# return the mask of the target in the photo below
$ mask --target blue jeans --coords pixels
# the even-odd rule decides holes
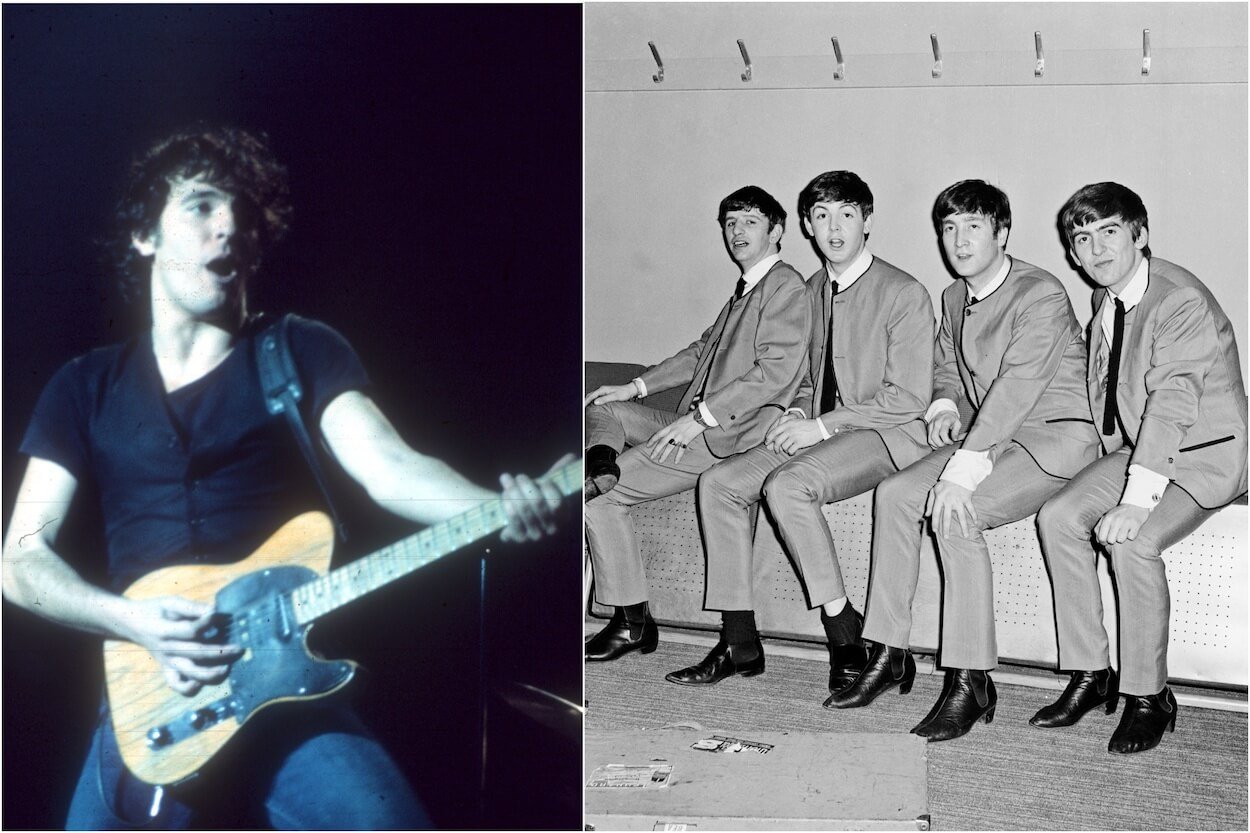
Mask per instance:
[[[194,827],[246,828],[267,822],[276,829],[430,829],[431,822],[423,806],[393,760],[351,710],[343,705],[286,705],[257,715],[199,776],[184,785],[164,790],[161,795],[125,772],[104,710],[69,809],[67,830],[187,829]]]

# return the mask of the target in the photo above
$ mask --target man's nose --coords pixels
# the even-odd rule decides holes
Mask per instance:
[[[230,206],[224,205],[218,208],[214,213],[212,230],[215,237],[220,238],[228,238],[234,235],[236,228],[235,220],[233,211]]]
[[[1090,249],[1091,247],[1091,254],[1098,255],[1104,251],[1105,247],[1104,243],[1097,234],[1091,236]]]

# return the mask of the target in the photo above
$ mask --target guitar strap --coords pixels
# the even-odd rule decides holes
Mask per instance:
[[[289,322],[295,315],[288,313],[265,325],[254,339],[255,360],[267,410],[272,415],[284,415],[328,505],[340,542],[348,541],[346,527],[334,504],[329,483],[298,406],[302,396],[302,386],[291,353],[288,334]]]

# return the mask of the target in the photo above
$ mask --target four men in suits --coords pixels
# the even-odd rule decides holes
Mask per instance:
[[[800,195],[799,212],[825,263],[808,281],[805,339],[784,342],[803,357],[802,382],[785,389],[772,412],[718,448],[695,417],[645,417],[641,406],[620,402],[657,384],[691,384],[683,403],[703,414],[709,363],[715,366],[734,301],[701,340],[626,386],[599,389],[587,401],[620,403],[589,414],[587,465],[588,495],[610,488],[617,473],[614,451],[650,437],[647,447],[622,455],[618,489],[587,503],[587,525],[600,601],[620,605],[646,597],[646,584],[631,536],[616,563],[605,557],[627,505],[699,484],[698,505],[708,560],[707,608],[723,611],[723,637],[705,661],[667,676],[673,682],[696,685],[763,671],[764,657],[753,614],[752,510],[762,496],[822,618],[830,646],[830,708],[862,707],[893,686],[909,692],[916,669],[908,648],[924,520],[936,540],[944,577],[940,663],[948,669],[942,695],[913,732],[934,741],[958,737],[995,713],[996,693],[989,673],[996,665],[992,577],[983,530],[1036,514],[1054,585],[1061,667],[1073,674],[1065,692],[1030,721],[1038,727],[1068,726],[1099,705],[1111,713],[1122,691],[1128,705],[1108,748],[1114,753],[1150,750],[1175,723],[1176,702],[1167,686],[1168,591],[1161,553],[1246,489],[1246,401],[1232,326],[1209,291],[1191,273],[1149,255],[1146,211],[1137,195],[1114,182],[1085,186],[1066,203],[1059,219],[1073,259],[1098,286],[1087,348],[1065,289],[1051,274],[1005,254],[1011,219],[1007,195],[979,179],[958,182],[939,195],[932,214],[949,268],[960,278],[943,293],[941,327],[931,350],[932,316],[926,291],[909,276],[867,252],[873,195],[854,173],[830,172],[814,179]],[[847,601],[822,506],[878,484],[872,545],[873,578],[864,620]],[[656,638],[644,604],[619,608],[608,628],[587,643],[587,659],[610,659],[632,649],[653,650]],[[1092,539],[1108,553],[1115,570],[1121,608],[1121,680],[1111,668]],[[683,475],[669,472],[685,452]],[[620,488],[641,478],[653,486]]]
[[[769,509],[805,583],[812,606],[819,606],[830,649],[830,688],[835,691],[850,682],[863,666],[864,652],[859,640],[862,618],[848,602],[832,538],[820,510],[824,504],[862,493],[919,456],[911,443],[884,443],[882,431],[918,419],[929,402],[934,321],[930,296],[920,282],[868,251],[867,242],[874,218],[873,194],[854,172],[836,171],[819,174],[798,197],[803,226],[823,259],[823,266],[807,280],[814,325],[804,358],[807,374],[788,409],[770,428],[763,443],[705,472],[699,480],[698,503],[708,561],[706,608],[722,611],[724,626],[721,641],[704,662],[668,675],[669,681],[688,685],[709,684],[756,667],[755,657],[763,657],[754,618],[752,570],[753,507],[765,492]]]
[[[811,314],[806,287],[800,275],[780,258],[780,243],[787,213],[771,195],[756,186],[745,186],[721,201],[718,218],[727,251],[741,271],[737,286],[713,324],[688,347],[644,372],[629,384],[600,387],[586,396],[586,532],[594,569],[597,600],[617,608],[608,626],[585,644],[585,658],[590,661],[612,660],[632,650],[653,651],[659,635],[647,609],[647,585],[629,511],[631,506],[692,488],[703,472],[763,441],[767,430],[793,398],[803,379]],[[686,388],[677,412],[666,412],[629,400],[678,386]]]
[[[1232,326],[1213,295],[1191,272],[1149,254],[1147,211],[1137,194],[1115,182],[1087,185],[1068,199],[1059,216],[1073,258],[1095,285],[1089,340],[1088,397],[1106,454],[1083,470],[1040,510],[1038,525],[1054,588],[1060,667],[1072,670],[1071,682],[1056,703],[1040,710],[1030,723],[1043,728],[1072,725],[1090,710],[1105,703],[1109,713],[1117,703],[1117,675],[1111,667],[1097,577],[1094,541],[1109,554],[1119,594],[1120,669],[1118,691],[1127,696],[1123,716],[1109,743],[1110,752],[1129,753],[1153,748],[1175,724],[1177,705],[1167,682],[1166,656],[1170,602],[1162,552],[1196,529],[1214,511],[1247,490],[1247,403]]]

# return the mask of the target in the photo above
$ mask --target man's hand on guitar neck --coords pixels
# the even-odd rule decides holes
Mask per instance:
[[[195,694],[206,684],[217,684],[226,678],[230,664],[241,656],[243,651],[240,646],[228,644],[215,631],[213,606],[174,596],[142,600],[130,600],[119,629],[122,636],[146,649],[160,664],[169,687],[178,693],[189,696]]]
[[[501,540],[512,542],[536,541],[557,531],[552,516],[562,500],[558,489],[543,477],[536,481],[525,475],[502,474],[499,479],[503,489],[502,500],[509,522],[501,534]],[[566,454],[547,471],[548,475],[574,460],[574,454]]]

